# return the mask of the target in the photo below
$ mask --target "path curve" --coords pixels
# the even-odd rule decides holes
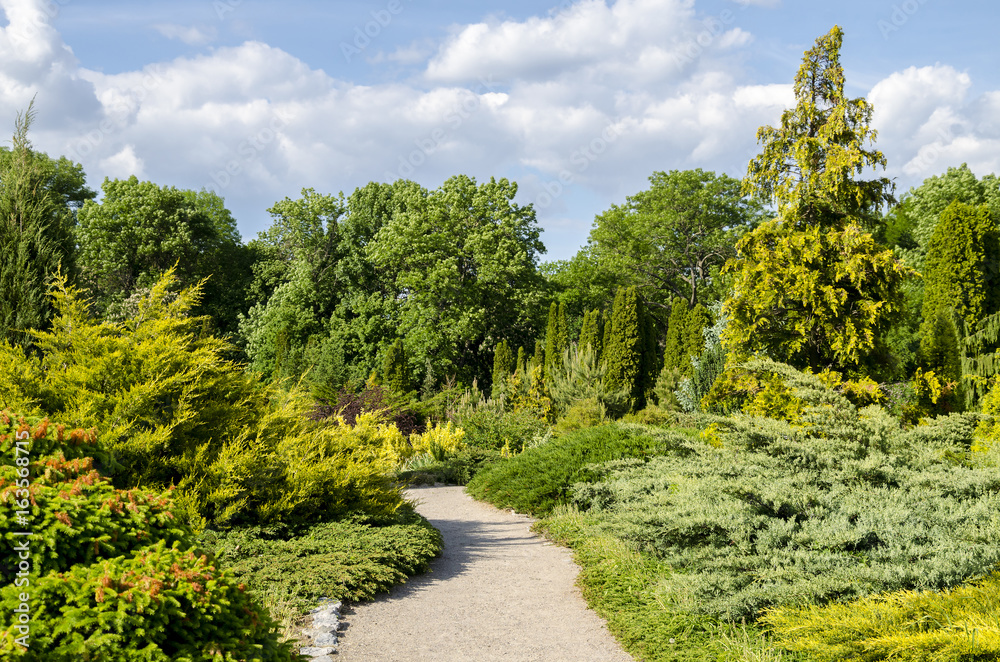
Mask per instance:
[[[443,555],[432,563],[430,572],[412,579],[373,602],[355,606],[345,614],[346,630],[342,633],[337,659],[343,662],[424,662],[629,662],[633,661],[610,636],[602,619],[588,609],[575,583],[578,572],[570,551],[542,539],[529,530],[533,519],[474,501],[460,486],[411,487],[406,495],[417,504],[417,510],[441,531],[445,544]]]

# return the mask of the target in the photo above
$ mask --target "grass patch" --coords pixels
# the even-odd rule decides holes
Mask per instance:
[[[206,532],[201,535],[206,550],[214,552],[223,566],[232,571],[265,606],[287,633],[298,618],[324,598],[355,602],[369,599],[414,575],[427,570],[430,561],[440,553],[442,546],[440,534],[424,519],[413,513],[402,515],[399,523],[381,526],[345,521],[318,524],[293,537],[276,530],[257,527],[238,529],[224,533]]]

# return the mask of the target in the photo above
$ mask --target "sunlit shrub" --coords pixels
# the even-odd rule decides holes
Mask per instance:
[[[178,510],[197,526],[225,527],[244,523],[307,522],[341,515],[352,509],[378,518],[392,512],[402,502],[399,492],[386,477],[391,464],[385,437],[362,426],[348,433],[342,424],[307,420],[313,403],[307,391],[295,385],[266,384],[224,358],[230,347],[223,341],[204,334],[199,320],[188,313],[198,299],[197,287],[171,293],[175,278],[169,272],[138,302],[131,316],[119,322],[94,321],[78,291],[62,283],[53,291],[57,313],[51,331],[34,334],[39,355],[26,356],[20,348],[0,345],[0,364],[9,359],[20,366],[21,377],[0,372],[1,406],[22,406],[42,410],[74,426],[96,428],[100,433],[96,459],[113,458],[106,467],[116,488],[179,486],[174,496]],[[387,444],[403,450],[403,443],[396,437]]]
[[[448,421],[444,425],[436,424],[424,433],[410,436],[410,442],[415,453],[428,453],[438,461],[442,461],[448,456],[453,455],[466,447],[463,441],[465,434],[464,430],[455,426],[452,422]]]

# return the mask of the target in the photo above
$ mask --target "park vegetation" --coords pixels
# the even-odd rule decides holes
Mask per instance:
[[[16,118],[13,145],[0,153],[0,438],[0,538],[12,549],[27,524],[34,533],[28,571],[6,556],[0,566],[0,657],[21,660],[299,660],[292,637],[296,620],[323,599],[366,600],[428,567],[442,540],[403,497],[406,483],[462,483],[477,498],[540,517],[538,529],[576,552],[584,595],[638,660],[992,660],[1000,656],[996,600],[1000,559],[1000,180],[956,166],[896,198],[872,129],[870,103],[845,97],[841,30],[835,27],[807,51],[794,83],[796,105],[758,133],[761,150],[741,180],[699,169],[652,173],[649,187],[597,216],[586,245],[569,261],[541,262],[545,250],[532,205],[519,205],[514,181],[454,176],[432,191],[410,181],[368,184],[347,195],[306,190],[271,206],[272,227],[245,244],[221,197],[129,179],[104,181],[100,202],[77,164],[34,151],[28,138],[33,108]],[[30,584],[31,647],[19,642],[20,579]]]

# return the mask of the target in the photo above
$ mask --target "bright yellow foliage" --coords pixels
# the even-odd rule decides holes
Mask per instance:
[[[778,645],[784,648],[807,653],[818,662],[848,661],[867,662],[890,660],[897,662],[954,662],[960,660],[998,659],[1000,653],[1000,573],[995,573],[981,581],[946,591],[901,591],[847,603],[801,608],[781,608],[770,611],[761,620],[774,631]]]
[[[410,441],[414,453],[429,453],[436,459],[441,460],[465,448],[463,440],[465,432],[449,421],[443,425],[436,423],[424,433],[411,435]]]

